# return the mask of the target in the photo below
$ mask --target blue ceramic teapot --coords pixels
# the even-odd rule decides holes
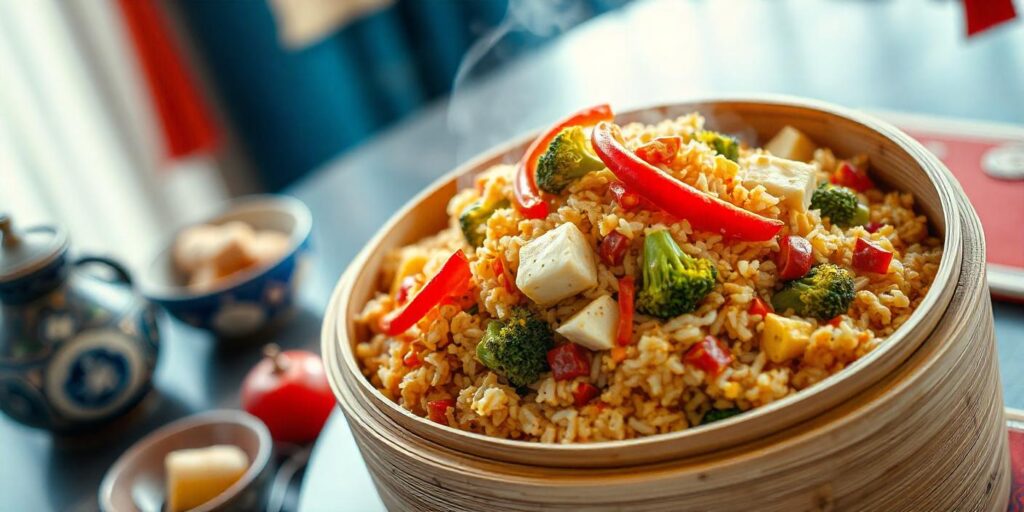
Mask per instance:
[[[153,307],[132,289],[130,275],[117,263],[105,258],[87,257],[71,260],[68,254],[68,237],[62,229],[42,225],[16,233],[9,216],[0,213],[0,384],[0,410],[21,423],[60,432],[67,432],[97,425],[120,415],[135,406],[149,390],[158,350],[158,336]],[[103,279],[94,271],[106,266],[113,278]]]

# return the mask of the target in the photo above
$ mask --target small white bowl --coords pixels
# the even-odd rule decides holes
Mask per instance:
[[[199,512],[255,510],[259,508],[266,483],[267,468],[273,449],[273,443],[268,428],[258,419],[240,410],[222,410],[202,413],[179,420],[152,433],[136,443],[120,456],[107,472],[100,486],[98,497],[100,508],[106,512],[138,511],[143,512],[163,510],[166,477],[164,462],[166,455],[175,450],[202,448],[214,445],[228,444],[237,446],[245,452],[251,465],[238,481],[218,496],[191,511]]]

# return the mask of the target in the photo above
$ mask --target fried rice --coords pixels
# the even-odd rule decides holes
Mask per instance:
[[[648,209],[626,211],[616,203],[608,185],[617,179],[609,169],[593,172],[574,182],[555,201],[547,218],[530,220],[521,215],[514,206],[498,209],[487,222],[484,243],[475,249],[467,244],[458,225],[459,214],[477,199],[512,199],[513,166],[499,164],[476,177],[475,187],[460,191],[449,203],[450,228],[390,254],[381,276],[381,291],[366,305],[360,319],[372,333],[355,347],[366,378],[385,396],[416,415],[427,416],[429,401],[453,400],[440,422],[455,428],[507,439],[564,443],[618,440],[676,431],[699,425],[709,410],[753,409],[805,389],[840,371],[875,348],[906,321],[924,297],[937,272],[942,251],[940,240],[929,233],[928,219],[915,211],[912,194],[873,188],[857,194],[860,201],[869,207],[873,233],[863,226],[842,228],[822,219],[818,210],[792,210],[760,185],[747,189],[740,178],[750,160],[764,150],[744,147],[736,166],[693,137],[705,124],[701,115],[691,114],[652,125],[628,124],[621,131],[626,148],[634,149],[658,137],[678,135],[685,141],[678,153],[659,168],[696,189],[763,216],[784,221],[781,234],[799,235],[811,243],[814,261],[850,267],[856,241],[861,237],[894,254],[887,273],[855,273],[855,295],[847,313],[828,321],[802,317],[813,329],[803,354],[784,363],[771,362],[760,346],[765,316],[749,312],[754,298],[768,299],[781,285],[775,260],[779,251],[778,237],[764,242],[729,241],[719,234],[693,231],[688,222]],[[549,371],[529,386],[518,388],[480,362],[475,351],[489,321],[508,317],[513,305],[527,305],[554,329],[598,297],[617,294],[620,275],[639,276],[644,235],[665,228],[686,254],[709,259],[717,266],[717,284],[693,312],[666,319],[635,315],[631,343],[619,350],[589,352],[591,374],[558,381]],[[631,241],[621,266],[597,262],[597,286],[545,307],[530,303],[509,281],[519,268],[519,248],[565,222],[576,225],[596,253],[601,240],[615,230]],[[459,248],[469,256],[475,305],[442,304],[405,333],[388,337],[378,326],[380,319],[400,306],[390,288],[401,261],[414,253],[426,262],[412,278],[421,285]],[[731,351],[732,362],[715,376],[685,361],[687,350],[711,334]],[[840,161],[829,149],[818,148],[811,162],[820,181],[827,181]],[[582,407],[574,404],[574,391],[583,381],[597,387],[600,395]],[[864,156],[852,159],[866,166]],[[568,342],[556,334],[556,343]]]

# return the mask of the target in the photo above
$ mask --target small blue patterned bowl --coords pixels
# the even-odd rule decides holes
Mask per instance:
[[[308,208],[298,200],[290,197],[271,195],[259,195],[240,198],[230,202],[225,212],[203,222],[210,224],[218,224],[234,221],[243,221],[258,230],[274,230],[290,235],[289,251],[275,262],[229,276],[211,290],[198,292],[187,287],[174,268],[171,254],[176,234],[154,260],[140,280],[140,289],[150,301],[161,306],[178,319],[193,326],[209,330],[221,338],[239,338],[248,336],[281,319],[291,310],[296,290],[308,265],[312,219]]]

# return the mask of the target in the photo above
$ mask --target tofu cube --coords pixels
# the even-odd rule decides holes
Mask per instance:
[[[556,331],[574,343],[594,351],[610,350],[614,346],[617,335],[619,318],[618,303],[609,295],[603,295],[589,304],[583,309],[567,320]]]
[[[814,152],[817,148],[815,143],[807,136],[803,133],[791,126],[786,126],[776,134],[763,148],[774,155],[783,158],[805,162],[810,161],[813,157]]]
[[[565,223],[524,245],[520,250],[518,272],[516,278],[516,285],[526,296],[539,305],[545,305],[554,303],[593,287],[597,284],[597,272],[594,254],[582,232],[572,223]]]
[[[814,191],[817,185],[817,176],[814,166],[805,163],[764,154],[759,154],[747,160],[748,166],[742,180],[743,185],[749,189],[762,185],[771,194],[781,199],[783,203],[791,209],[799,211],[807,211]]]
[[[179,450],[169,453],[165,458],[165,464],[167,491],[167,510],[174,512],[189,510],[198,507],[222,493],[241,478],[249,467],[248,455],[235,445],[215,445],[204,448]]]
[[[766,354],[769,360],[775,363],[783,363],[803,355],[809,342],[813,329],[813,325],[801,319],[783,317],[774,313],[768,313],[765,318],[765,323],[761,341],[761,348]]]

